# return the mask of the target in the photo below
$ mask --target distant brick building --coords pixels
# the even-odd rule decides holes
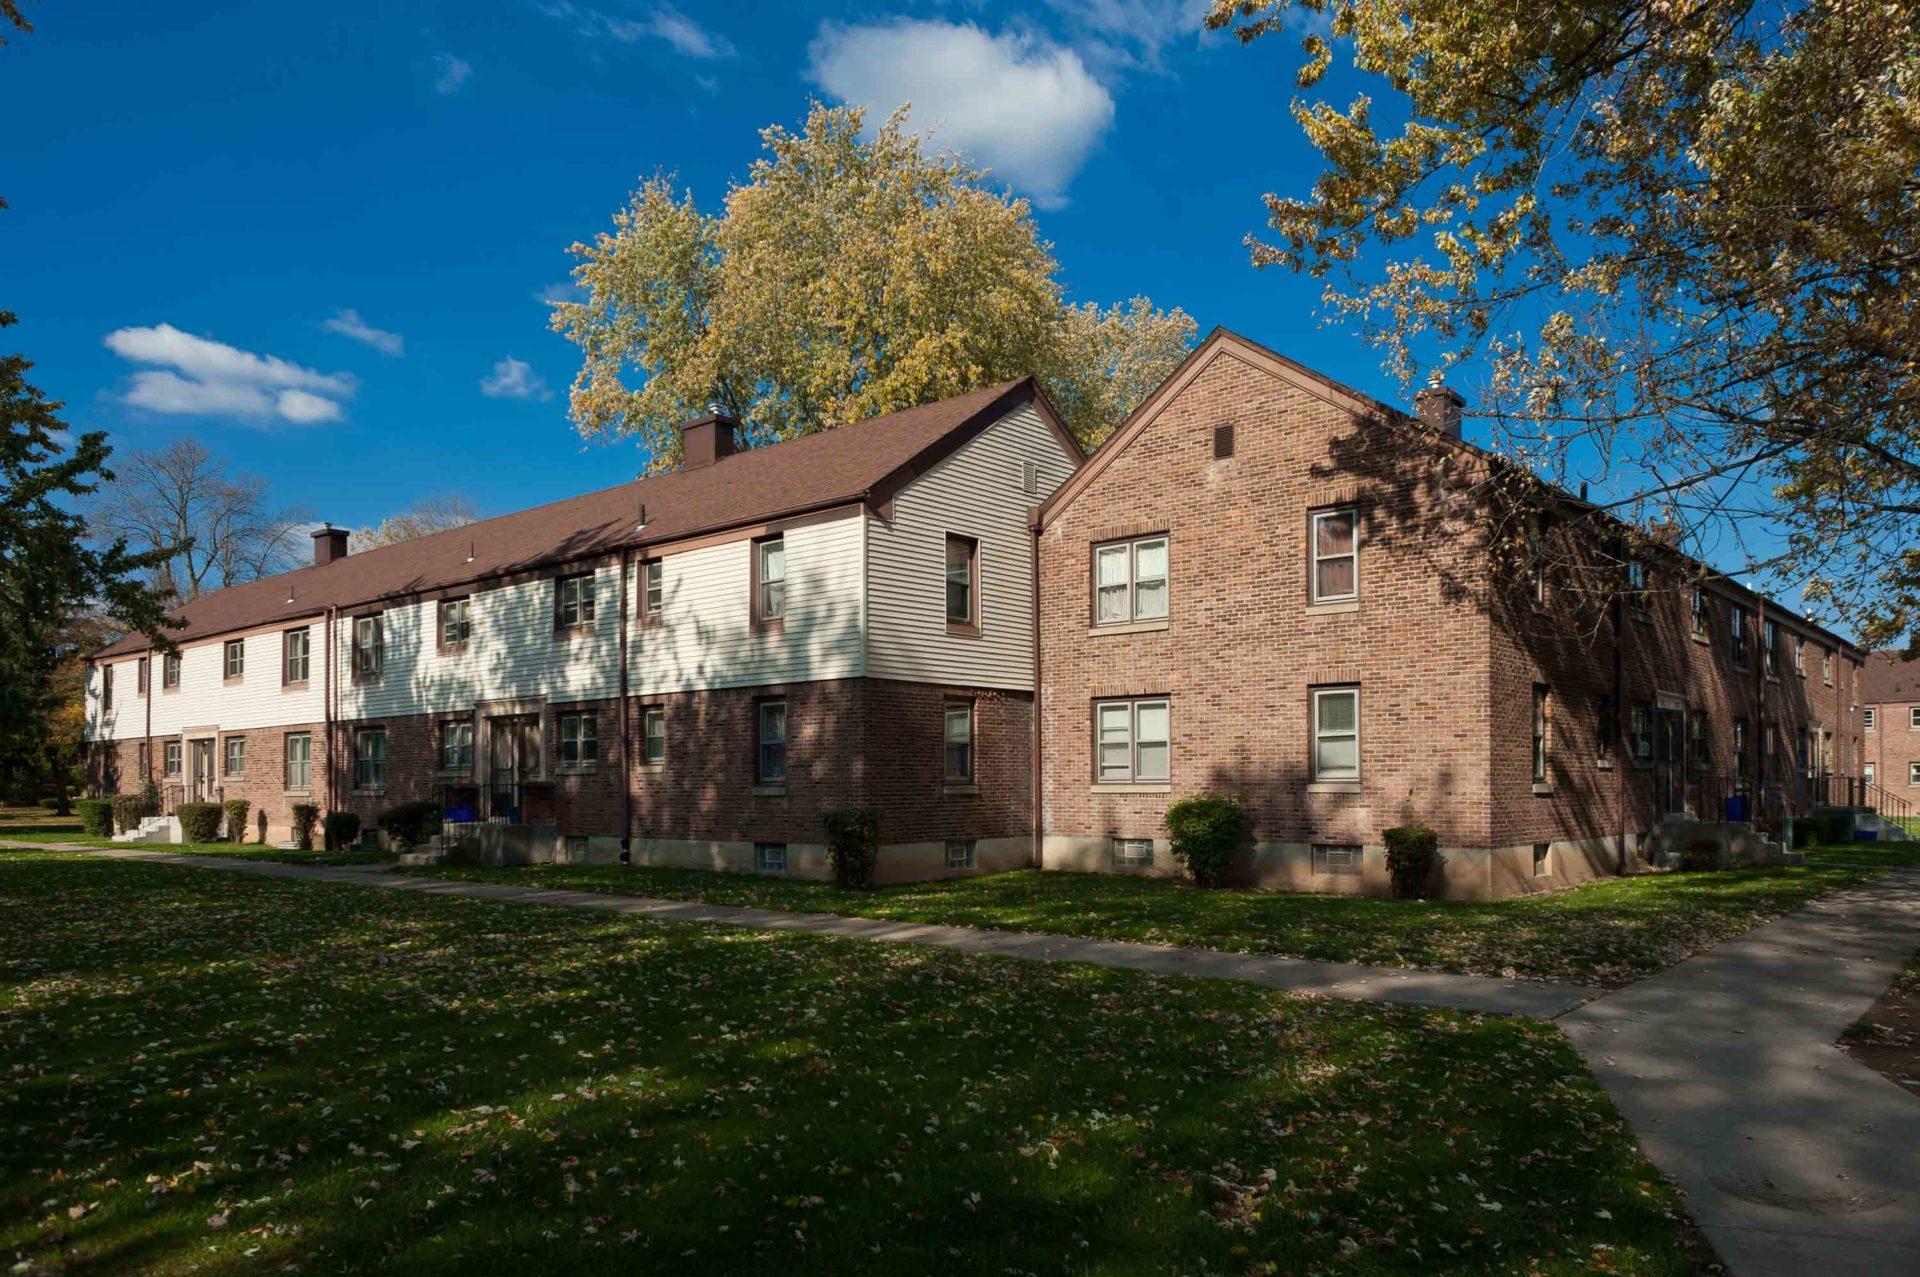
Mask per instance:
[[[1379,404],[1234,334],[1216,331],[1045,506],[1039,516],[1039,856],[1046,867],[1173,873],[1160,819],[1171,800],[1204,789],[1244,795],[1255,845],[1239,876],[1254,883],[1333,892],[1383,889],[1382,830],[1417,819],[1441,833],[1447,895],[1493,897],[1579,881],[1620,868],[1663,814],[1726,815],[1731,797],[1767,820],[1813,803],[1826,773],[1858,770],[1860,651],[1824,629],[1675,553],[1643,552],[1621,563],[1619,600],[1596,616],[1569,614],[1576,595],[1545,568],[1526,581],[1498,564],[1475,476],[1497,462],[1459,441],[1459,399],[1430,391],[1417,418]],[[1543,518],[1578,504],[1556,495]]]
[[[1860,697],[1864,719],[1864,773],[1867,781],[1878,789],[1889,807],[1906,804],[1905,815],[1920,815],[1920,661],[1907,661],[1892,653],[1875,652],[1866,661]]]

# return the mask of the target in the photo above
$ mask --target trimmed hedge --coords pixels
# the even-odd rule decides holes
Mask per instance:
[[[1383,833],[1387,864],[1393,897],[1407,899],[1427,899],[1431,877],[1440,860],[1437,847],[1437,832],[1423,825],[1413,824],[1385,829]]]
[[[880,812],[872,807],[849,805],[827,812],[824,817],[827,840],[827,855],[837,883],[842,887],[865,890],[874,887],[879,842]]]
[[[393,840],[408,848],[428,842],[440,829],[443,813],[439,804],[426,800],[416,800],[397,804],[378,813],[376,820],[377,827],[388,834]]]
[[[324,819],[324,832],[326,848],[331,851],[349,848],[358,842],[362,823],[358,814],[350,812],[330,812]]]
[[[85,834],[94,837],[110,837],[113,832],[114,801],[106,798],[85,798],[75,804]]]
[[[1196,884],[1202,887],[1213,887],[1219,884],[1240,847],[1245,818],[1244,808],[1238,797],[1216,792],[1203,792],[1182,799],[1169,806],[1162,821],[1168,832],[1173,857],[1184,865]]]
[[[219,839],[224,811],[220,802],[185,803],[176,808],[175,814],[180,823],[183,841],[190,843],[210,843]]]
[[[228,841],[237,844],[246,842],[248,831],[248,818],[252,807],[248,799],[233,799],[225,801],[224,806],[226,818],[226,834]]]
[[[320,814],[317,805],[306,803],[297,803],[292,805],[291,811],[294,839],[297,849],[310,852],[313,848],[313,835]]]

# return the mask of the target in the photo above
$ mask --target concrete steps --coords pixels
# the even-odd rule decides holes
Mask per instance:
[[[111,841],[121,843],[158,843],[179,844],[184,840],[178,819],[173,815],[147,817],[136,829],[113,835]]]

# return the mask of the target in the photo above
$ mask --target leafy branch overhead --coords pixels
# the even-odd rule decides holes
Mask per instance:
[[[1040,239],[1028,203],[989,188],[984,174],[956,156],[930,154],[907,126],[904,107],[866,137],[862,110],[814,105],[800,133],[775,126],[763,132],[766,152],[713,216],[664,176],[645,181],[609,231],[573,247],[585,300],[554,305],[552,325],[581,347],[584,362],[571,391],[571,419],[587,438],[636,437],[658,469],[678,457],[677,423],[716,407],[742,418],[752,444],[787,439],[1034,373],[1079,438],[1095,444],[1188,352],[1197,326],[1182,310],[1159,311],[1142,297],[1111,307],[1067,303],[1050,247]]]
[[[1321,158],[1310,194],[1266,198],[1272,236],[1253,245],[1254,260],[1326,278],[1330,307],[1379,341],[1405,384],[1462,365],[1485,373],[1484,407],[1500,450],[1564,483],[1605,482],[1602,509],[1677,532],[1688,548],[1807,589],[1809,600],[1857,621],[1870,644],[1920,630],[1920,292],[1920,58],[1914,5],[1850,0],[1547,1],[1522,7],[1466,0],[1216,0],[1208,21],[1247,40],[1304,30],[1293,117]]]

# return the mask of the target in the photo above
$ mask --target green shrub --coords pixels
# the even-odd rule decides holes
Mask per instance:
[[[1690,840],[1682,850],[1680,858],[1680,868],[1684,871],[1695,872],[1715,870],[1721,868],[1721,848],[1717,839],[1701,839]]]
[[[226,818],[226,835],[229,842],[238,844],[246,842],[248,831],[248,819],[251,808],[250,801],[243,799],[234,799],[225,801],[224,806]]]
[[[352,847],[359,839],[362,821],[357,814],[350,812],[330,812],[324,818],[324,832],[326,848],[330,850],[339,850]]]
[[[1440,861],[1437,832],[1423,825],[1415,823],[1386,829],[1383,833],[1392,894],[1402,899],[1423,899],[1427,897],[1431,878]]]
[[[849,805],[827,812],[824,817],[827,839],[827,855],[837,883],[846,888],[871,889],[874,884],[879,843],[880,813],[874,808]]]
[[[182,804],[177,808],[175,814],[181,826],[183,841],[191,843],[209,843],[219,839],[224,812],[221,804],[212,802]]]
[[[162,810],[162,797],[159,785],[150,775],[143,780],[139,793],[146,815],[151,816],[161,815]]]
[[[1236,796],[1213,792],[1202,792],[1177,801],[1169,806],[1163,818],[1173,856],[1184,865],[1196,884],[1203,887],[1217,887],[1240,847],[1245,818],[1244,806]]]
[[[114,804],[113,800],[102,798],[86,798],[78,801],[76,806],[85,835],[96,837],[109,837],[113,832]]]
[[[401,846],[410,847],[425,843],[441,829],[442,810],[439,804],[424,799],[397,804],[378,813],[375,824]]]
[[[118,795],[111,800],[113,820],[118,832],[123,833],[131,832],[150,814],[141,795]]]
[[[297,803],[292,805],[291,811],[294,840],[299,850],[308,851],[313,850],[313,836],[320,812],[315,804]]]

